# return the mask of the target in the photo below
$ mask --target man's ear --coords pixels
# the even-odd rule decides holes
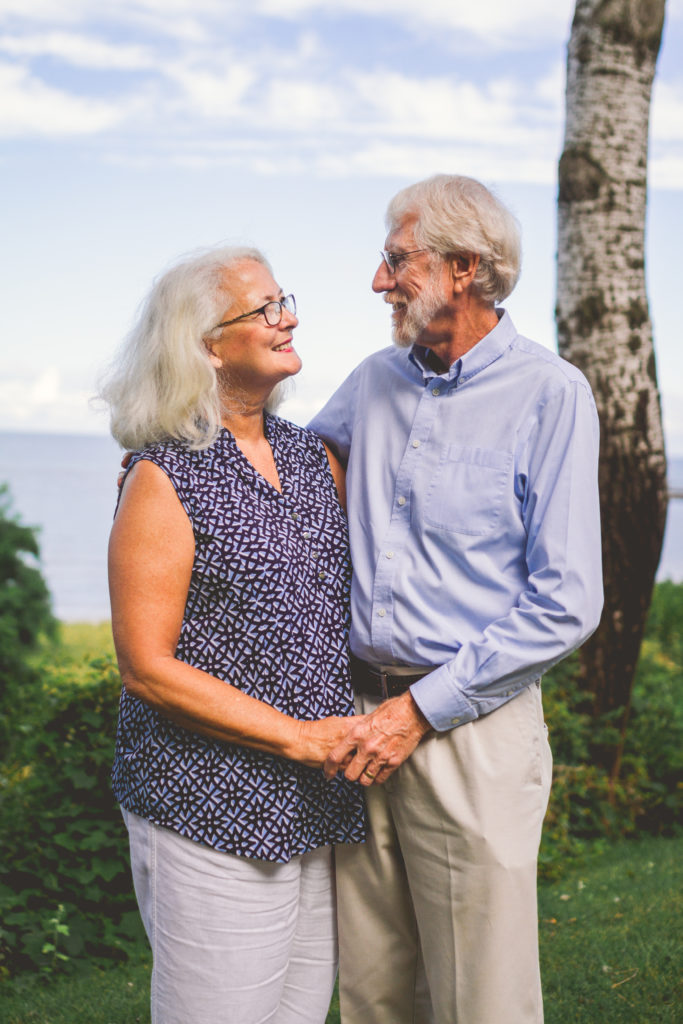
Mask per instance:
[[[478,254],[468,253],[457,255],[452,257],[451,262],[451,274],[454,292],[459,293],[464,291],[471,285],[477,270],[479,264],[480,258]]]

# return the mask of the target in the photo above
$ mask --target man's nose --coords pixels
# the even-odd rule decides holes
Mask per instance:
[[[394,279],[388,268],[383,257],[372,280],[372,290],[377,293],[388,291],[393,287]]]

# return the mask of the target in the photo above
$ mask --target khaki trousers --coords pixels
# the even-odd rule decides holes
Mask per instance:
[[[494,712],[447,733],[431,734],[385,784],[367,789],[370,837],[364,846],[336,848],[340,950],[340,999],[342,1024],[541,1024],[543,1016],[538,955],[536,872],[541,829],[550,791],[552,758],[543,721],[540,684],[536,682]],[[372,710],[378,702],[362,696],[356,700],[359,712]]]

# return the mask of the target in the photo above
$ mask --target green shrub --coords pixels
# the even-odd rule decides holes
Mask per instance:
[[[49,591],[40,571],[38,562],[39,552],[36,529],[22,525],[11,512],[11,500],[6,485],[0,485],[0,756],[7,756],[12,735],[9,721],[13,710],[24,701],[37,684],[38,676],[31,657],[44,637],[54,637],[56,624],[51,612]]]
[[[677,662],[671,657],[664,644],[652,638],[646,638],[642,647],[633,694],[631,712],[625,742],[622,774],[639,774],[643,780],[639,790],[641,804],[638,820],[639,827],[655,834],[671,834],[681,820],[681,799],[683,795],[683,657],[679,653]]]
[[[125,829],[112,797],[109,778],[113,752],[120,681],[112,656],[67,667],[57,658],[43,665],[44,680],[37,702],[14,725],[23,741],[12,762],[4,764],[0,778],[0,830],[3,835],[4,859],[0,872],[0,954],[6,971],[13,972],[22,968],[53,970],[65,968],[72,957],[124,956],[127,941],[139,938],[141,929],[132,892]]]
[[[590,694],[581,688],[578,659],[576,654],[553,669],[544,680],[544,707],[554,758],[553,787],[545,823],[540,859],[540,873],[545,878],[557,877],[567,858],[581,854],[586,840],[609,839],[647,832],[654,834],[673,834],[679,822],[683,789],[683,585],[668,582],[656,585],[637,671],[619,778],[612,781],[592,753],[596,748],[615,747],[620,743],[620,710],[594,719]]]

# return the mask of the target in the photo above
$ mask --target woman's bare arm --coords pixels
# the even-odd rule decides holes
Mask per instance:
[[[182,726],[230,742],[257,749],[315,766],[322,766],[329,752],[343,739],[355,719],[330,718],[315,722],[303,722],[293,719],[265,703],[243,693],[239,689],[175,658],[194,559],[194,539],[191,524],[166,474],[151,462],[141,461],[128,474],[111,535],[109,549],[109,571],[113,632],[122,680],[127,690]]]
[[[328,458],[331,470],[338,494],[340,504],[346,513],[346,471],[337,457],[327,444],[323,442]]]

